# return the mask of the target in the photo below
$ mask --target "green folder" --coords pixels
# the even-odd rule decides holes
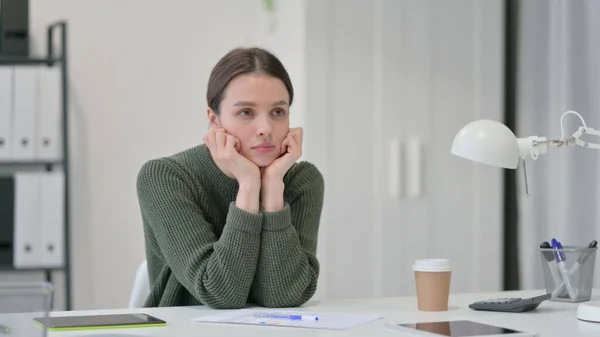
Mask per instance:
[[[35,321],[51,331],[87,330],[92,329],[103,329],[134,328],[164,326],[166,325],[166,321],[160,319],[150,315],[141,313],[131,313],[129,314],[111,314],[93,315],[71,316],[65,316],[43,317],[34,318]]]

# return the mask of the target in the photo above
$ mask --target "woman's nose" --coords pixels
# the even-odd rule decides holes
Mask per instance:
[[[266,136],[270,135],[271,131],[270,133],[270,130],[264,129],[260,129],[259,131],[259,135],[262,136]]]
[[[271,134],[272,127],[270,121],[265,121],[261,122],[257,129],[259,136],[266,136]]]

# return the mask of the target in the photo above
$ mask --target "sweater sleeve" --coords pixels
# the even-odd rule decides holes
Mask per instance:
[[[316,291],[319,272],[319,263],[316,255],[319,225],[323,205],[324,191],[324,182],[322,176],[315,166],[311,165],[299,171],[286,188],[289,192],[289,201],[285,201],[283,210],[263,213],[264,217],[259,260],[252,291],[252,298],[260,305],[268,307],[293,307],[302,305],[310,299]]]
[[[174,164],[164,161],[154,160],[145,164],[140,171],[137,181],[138,196],[143,218],[156,239],[156,247],[152,247],[160,252],[176,279],[197,299],[210,307],[223,309],[230,308],[240,308],[246,305],[256,268],[260,245],[260,235],[262,227],[262,216],[249,213],[236,207],[233,201],[229,206],[226,223],[219,239],[213,231],[211,224],[206,220],[202,210],[193,198],[204,191],[195,191],[197,184],[193,184],[192,178]]]

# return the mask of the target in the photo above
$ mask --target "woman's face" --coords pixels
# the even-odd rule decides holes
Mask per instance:
[[[209,107],[208,115],[211,126],[224,128],[226,132],[238,138],[240,142],[240,154],[260,167],[269,166],[280,154],[281,144],[289,131],[289,94],[281,79],[260,74],[245,74],[236,77],[230,82],[225,90],[223,99],[220,105],[220,113],[218,117]]]

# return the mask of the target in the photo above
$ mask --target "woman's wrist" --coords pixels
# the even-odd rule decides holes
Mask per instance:
[[[236,206],[241,209],[249,213],[258,214],[259,212],[261,186],[259,182],[248,181],[250,182],[240,182],[238,192],[236,199]]]
[[[262,195],[261,200],[262,207],[265,212],[275,212],[284,209],[284,200],[283,196],[284,192],[284,184],[282,180],[274,180],[264,179],[261,183],[262,187],[261,188]]]

